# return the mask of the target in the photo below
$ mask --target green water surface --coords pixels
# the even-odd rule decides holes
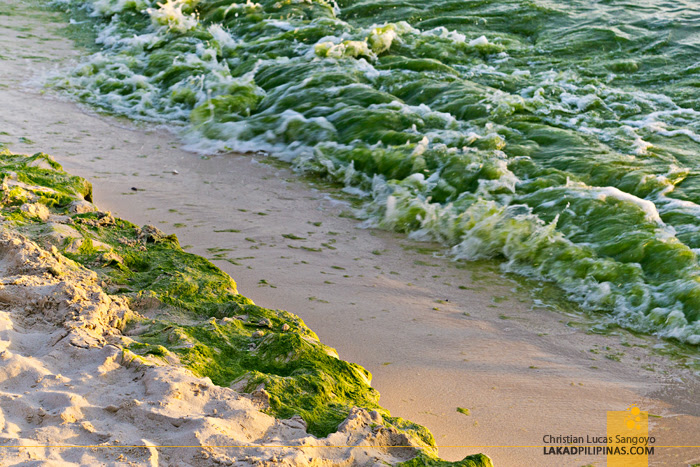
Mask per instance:
[[[162,5],[150,0],[59,0],[54,4],[91,14],[101,50],[52,83],[93,106],[139,119],[180,125],[190,148],[203,152],[263,150],[300,168],[329,176],[365,198],[366,224],[408,232],[412,237],[439,240],[450,247],[455,258],[502,258],[505,270],[556,283],[573,300],[622,326],[694,344],[700,343],[700,279],[697,252],[700,247],[700,103],[700,5],[697,1],[407,0],[265,0],[257,3],[226,0],[169,0]]]

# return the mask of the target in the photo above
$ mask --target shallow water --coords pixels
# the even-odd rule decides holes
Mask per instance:
[[[555,282],[576,302],[625,327],[700,344],[700,270],[697,257],[700,246],[700,103],[700,4],[694,1],[548,1],[544,0],[362,1],[289,0],[237,3],[227,0],[169,0],[161,6],[150,0],[58,0],[60,7],[82,8],[92,16],[102,50],[51,83],[90,104],[137,119],[180,124],[190,148],[204,152],[264,150],[303,169],[329,175],[366,200],[364,211],[368,224],[404,231],[414,237],[435,239],[449,245],[455,258],[503,257],[505,270]]]

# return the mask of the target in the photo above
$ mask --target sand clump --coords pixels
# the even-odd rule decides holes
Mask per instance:
[[[181,366],[137,356],[122,347],[121,329],[132,312],[124,299],[107,295],[98,284],[97,275],[61,255],[55,248],[48,251],[4,225],[0,235],[0,464],[11,465],[43,461],[82,465],[121,462],[143,465],[372,465],[409,460],[418,453],[414,448],[385,448],[389,446],[406,446],[411,442],[406,436],[382,425],[381,414],[354,408],[335,433],[320,439],[306,433],[306,423],[298,416],[281,421],[260,411],[266,404],[255,395],[243,395],[229,388],[215,386],[209,378],[198,378]]]

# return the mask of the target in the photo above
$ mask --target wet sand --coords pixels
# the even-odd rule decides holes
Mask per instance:
[[[68,170],[93,182],[96,204],[137,224],[149,223],[176,234],[189,251],[209,258],[238,281],[239,291],[263,306],[285,309],[302,317],[326,344],[336,348],[343,359],[363,365],[374,374],[373,386],[382,394],[381,403],[394,414],[425,425],[434,433],[442,457],[454,461],[476,451],[488,454],[497,466],[605,464],[604,457],[544,457],[541,449],[543,435],[605,435],[607,410],[623,410],[632,404],[664,417],[653,420],[657,446],[700,445],[698,377],[648,349],[658,343],[654,338],[586,334],[585,318],[533,306],[531,298],[514,282],[500,277],[494,263],[458,264],[432,255],[431,245],[416,243],[396,234],[359,228],[359,222],[349,217],[349,201],[277,164],[270,164],[265,156],[230,154],[206,156],[185,152],[176,137],[165,129],[136,125],[121,119],[101,115],[44,92],[34,83],[43,72],[71,63],[80,53],[71,42],[58,36],[58,15],[37,11],[17,0],[2,8],[16,7],[12,15],[0,15],[0,39],[6,46],[0,56],[0,138],[13,152],[49,152]],[[700,461],[700,449],[658,448],[651,465],[683,465]],[[457,407],[469,408],[470,416],[457,411]]]

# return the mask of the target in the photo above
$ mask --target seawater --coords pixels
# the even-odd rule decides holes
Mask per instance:
[[[265,150],[302,170],[316,172],[344,184],[347,191],[365,199],[364,212],[368,225],[404,231],[414,238],[437,240],[447,245],[456,259],[502,258],[504,270],[556,283],[573,301],[624,327],[694,344],[700,344],[700,164],[700,3],[695,0],[337,0],[275,0],[238,2],[217,0],[56,0],[54,5],[90,15],[101,50],[51,83],[89,104],[137,119],[180,124],[189,148],[203,152]]]

